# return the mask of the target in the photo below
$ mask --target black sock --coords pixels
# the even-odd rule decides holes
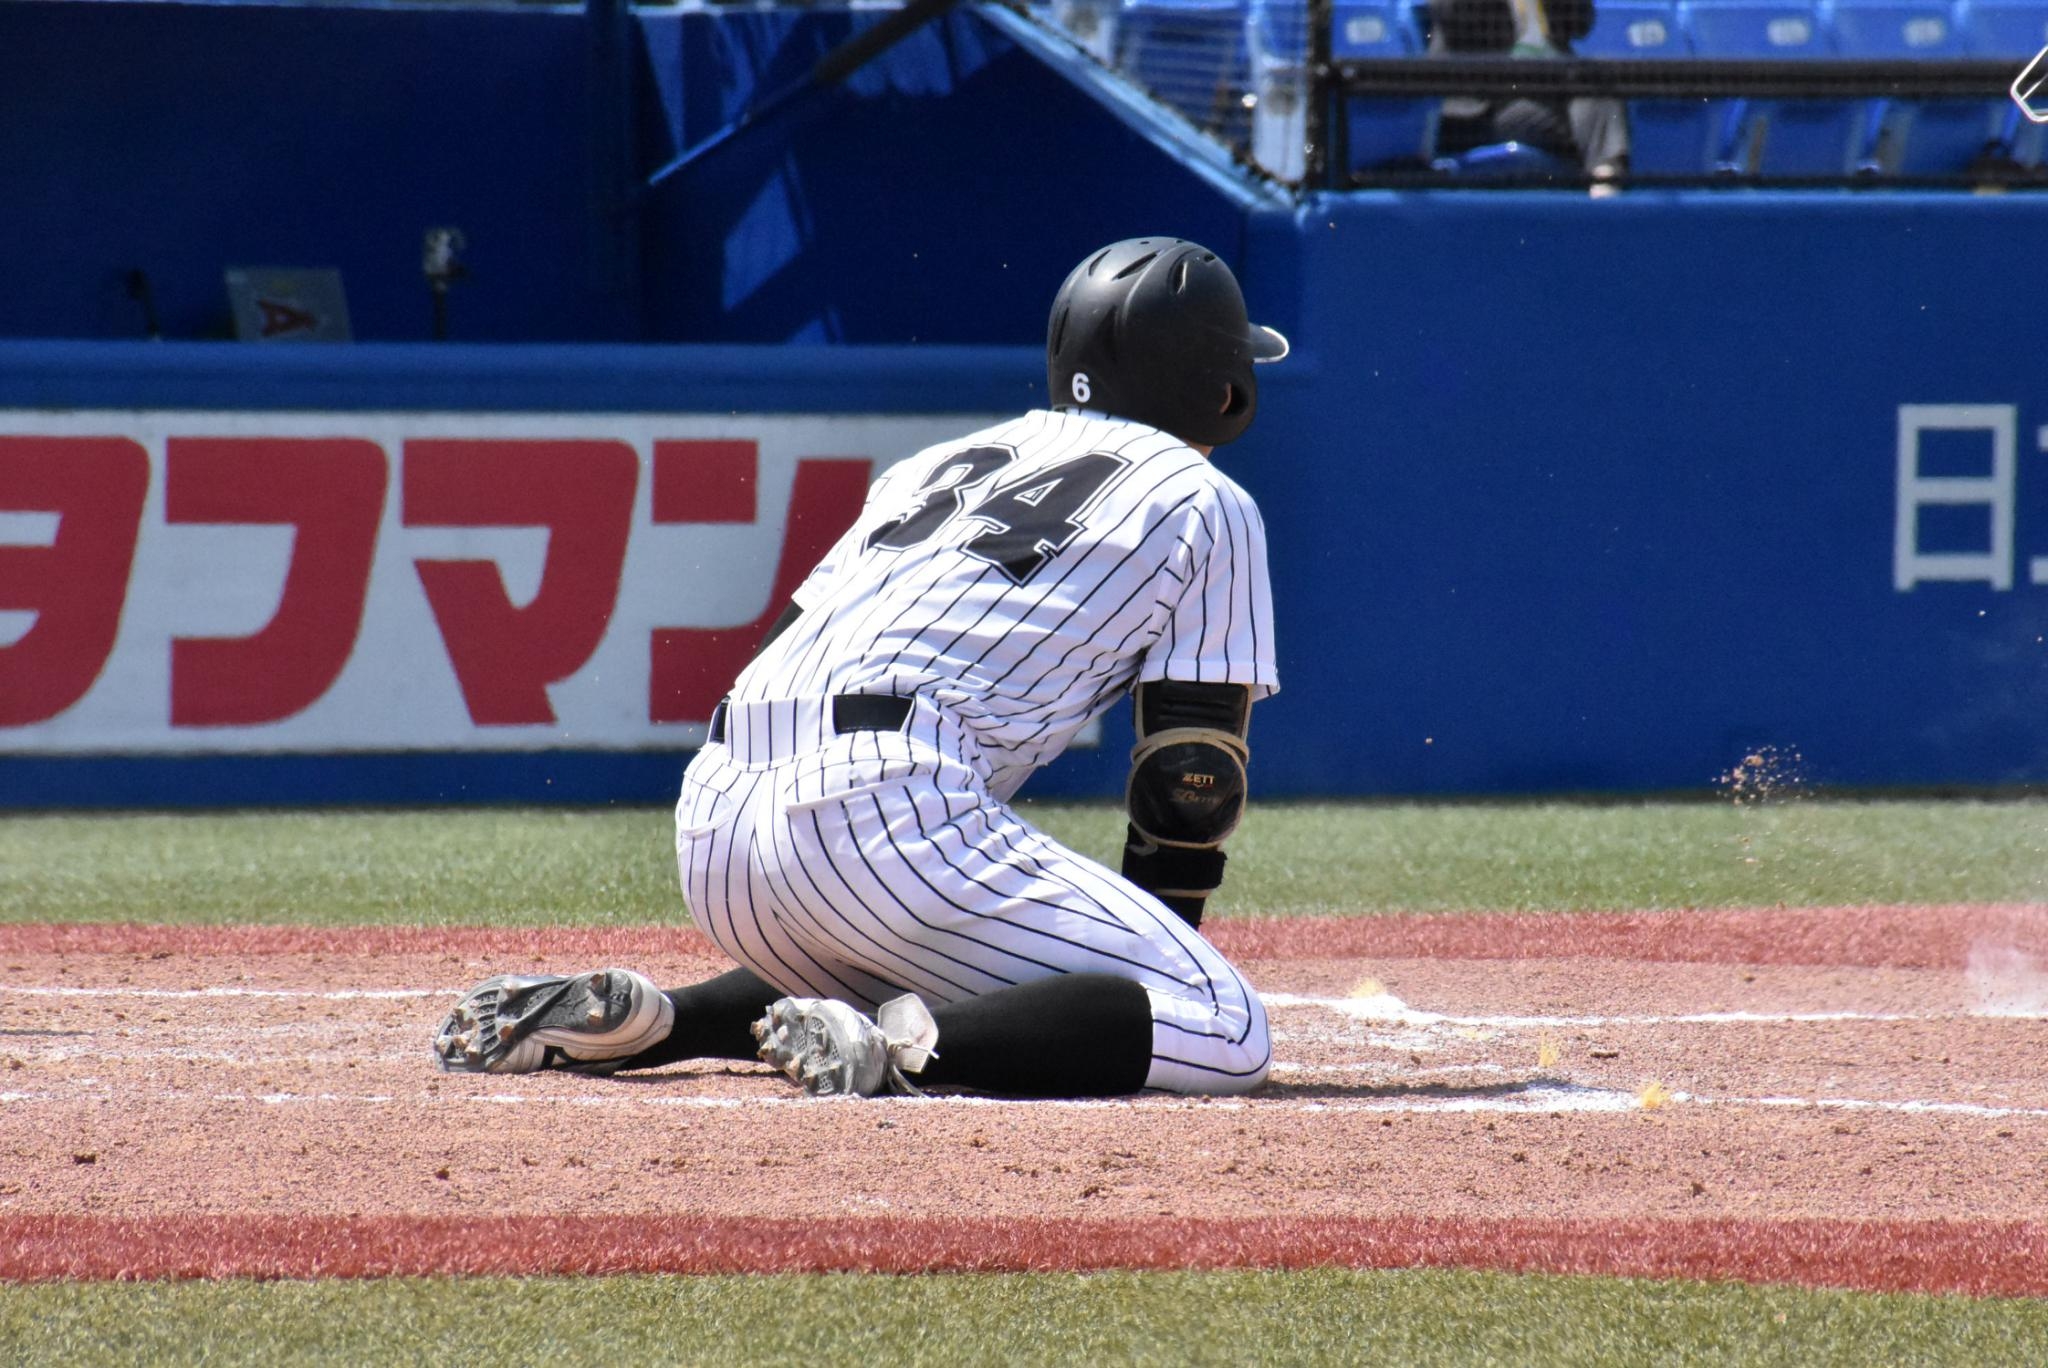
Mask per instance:
[[[1014,1097],[1083,1097],[1127,1095],[1143,1089],[1151,1065],[1153,1028],[1149,995],[1137,982],[1105,974],[1067,974],[1044,979],[934,1008],[939,1030],[937,1054],[912,1083],[963,1086]]]
[[[770,1003],[785,995],[747,969],[737,968],[713,979],[666,992],[674,1008],[674,1023],[667,1038],[629,1058],[620,1068],[648,1068],[693,1058],[756,1059],[756,1045],[749,1027],[764,1015]]]

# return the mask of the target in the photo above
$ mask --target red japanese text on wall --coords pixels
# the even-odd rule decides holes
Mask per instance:
[[[0,751],[43,753],[551,748],[689,744],[796,584],[857,514],[871,477],[890,462],[979,423],[956,416],[47,413],[0,411]]]

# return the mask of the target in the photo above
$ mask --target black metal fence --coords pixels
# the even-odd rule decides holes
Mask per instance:
[[[2042,128],[2025,121],[2007,91],[2037,44],[2048,43],[2048,0],[1542,0],[1517,6],[1506,0],[1057,0],[1037,13],[1275,180],[1315,188],[1454,184],[1497,187],[1727,186],[2025,188],[2047,185]]]

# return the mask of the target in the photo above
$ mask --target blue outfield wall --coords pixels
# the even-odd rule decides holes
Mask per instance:
[[[2031,198],[1707,195],[1587,202],[1571,196],[1359,197],[1313,205],[1255,242],[1249,274],[1255,289],[1268,254],[1301,283],[1303,364],[1274,389],[1245,475],[1267,511],[1283,625],[1284,695],[1261,717],[1261,776],[1287,792],[1503,793],[1704,788],[1762,746],[1804,758],[1795,769],[1811,782],[1858,786],[2038,784],[2048,780],[2048,372],[2028,339],[2028,264],[2048,228],[2048,202]],[[2000,428],[2013,443],[2009,486],[1932,485],[1900,515],[1901,406],[1992,406],[1983,431],[1929,432],[1915,442],[1921,477],[1990,477]],[[1909,551],[1965,557],[1945,569],[1974,578],[1897,587],[1902,520]],[[1998,520],[2010,519],[2011,545],[1992,557]]]

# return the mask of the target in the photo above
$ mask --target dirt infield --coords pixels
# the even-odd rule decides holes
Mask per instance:
[[[1764,1280],[1868,1288],[2048,1295],[2048,905],[1220,923],[1214,936],[1269,998],[1279,1065],[1252,1099],[1015,1104],[968,1097],[811,1103],[763,1068],[701,1064],[612,1080],[443,1076],[432,1072],[425,1041],[453,994],[487,972],[627,963],[674,983],[723,967],[694,933],[0,927],[0,1277],[356,1276],[386,1273],[1426,1265]]]

